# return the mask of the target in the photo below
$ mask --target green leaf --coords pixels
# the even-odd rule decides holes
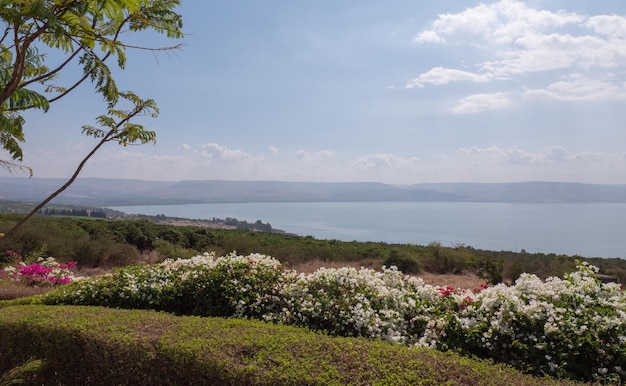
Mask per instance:
[[[108,103],[111,108],[119,99],[119,92],[115,81],[113,78],[109,68],[101,59],[88,53],[84,55],[80,58],[79,63],[83,65],[83,70],[85,74],[89,76],[96,85],[97,91],[102,94],[104,98]]]
[[[158,116],[158,110],[153,100],[143,100],[131,93],[121,93],[107,63],[113,55],[119,68],[124,68],[127,59],[126,52],[129,46],[123,40],[126,32],[149,30],[175,38],[182,38],[182,18],[175,10],[180,4],[180,0],[87,0],[77,1],[55,0],[0,0],[0,47],[0,147],[9,152],[13,159],[21,160],[23,155],[20,145],[24,140],[24,119],[18,112],[34,109],[48,111],[51,103],[65,96],[85,80],[90,80],[98,93],[102,95],[109,108],[108,114],[97,118],[98,127],[83,126],[83,134],[106,140],[114,140],[123,145],[155,141],[155,133],[129,122],[132,118],[142,115]],[[66,84],[50,84],[53,79],[58,80],[67,65],[78,63],[84,74]],[[131,103],[133,108],[127,110],[116,108],[121,97]],[[34,83],[41,85],[44,92],[58,94],[48,99],[36,88],[29,87]],[[53,53],[48,57],[38,51],[42,46]]]
[[[85,124],[82,128],[82,133],[88,136],[90,136],[96,138],[102,138],[106,135],[106,131],[103,130],[92,126],[86,125]]]

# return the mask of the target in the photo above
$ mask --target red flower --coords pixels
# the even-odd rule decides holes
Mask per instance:
[[[474,288],[473,291],[475,293],[481,292],[482,291],[490,287],[487,284],[483,283],[482,283],[479,288]]]
[[[445,286],[447,287],[439,287],[438,289],[441,295],[445,296],[450,295],[455,293],[455,289],[454,288],[450,286]]]

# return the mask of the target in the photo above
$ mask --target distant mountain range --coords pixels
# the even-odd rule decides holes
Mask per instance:
[[[78,180],[52,202],[58,204],[96,206],[151,205],[197,203],[276,202],[325,202],[370,201],[427,201],[450,202],[510,202],[545,203],[568,202],[626,202],[626,185],[607,185],[555,182],[483,183],[423,183],[411,185],[394,185],[370,182],[353,182],[335,183],[313,182],[247,181],[204,180],[164,181],[84,178]],[[64,183],[63,179],[0,177],[0,200],[38,202],[42,200]]]

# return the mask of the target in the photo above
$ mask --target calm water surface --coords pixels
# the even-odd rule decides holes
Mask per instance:
[[[300,235],[310,235],[316,238],[349,241],[382,241],[390,243],[410,243],[423,245],[435,241],[445,245],[463,244],[482,249],[538,252],[574,255],[626,258],[626,203],[556,204],[404,202],[356,202],[342,203],[324,202],[320,203],[253,203],[134,206],[112,207],[130,214],[135,213],[151,215],[164,214],[168,216],[201,219],[233,217],[239,220],[268,222],[275,228]]]

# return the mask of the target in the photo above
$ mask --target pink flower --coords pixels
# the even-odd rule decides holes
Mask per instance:
[[[48,275],[48,274],[52,272],[53,268],[49,267],[44,267],[39,264],[36,263],[29,266],[24,267],[19,270],[19,274],[26,276],[30,276],[37,277],[41,276],[44,277]]]

